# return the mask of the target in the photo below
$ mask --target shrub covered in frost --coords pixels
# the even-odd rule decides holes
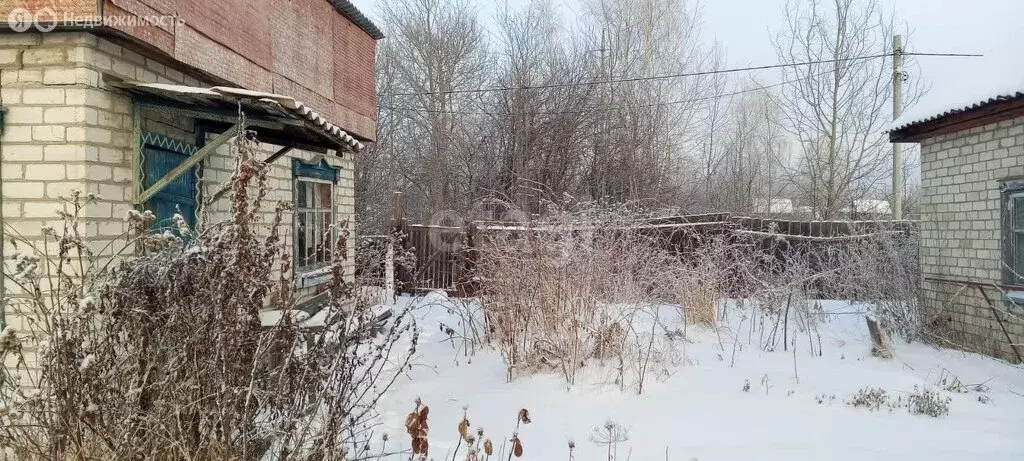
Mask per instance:
[[[151,232],[152,212],[129,212],[130,233],[111,243],[102,254],[89,245],[79,218],[93,197],[77,193],[68,198],[62,229],[45,228],[43,237],[24,240],[8,265],[16,270],[5,306],[27,320],[27,330],[18,332],[9,327],[0,332],[0,346],[5,364],[0,372],[0,446],[15,459],[312,459],[351,459],[364,455],[376,401],[396,375],[405,369],[417,341],[411,317],[398,312],[381,325],[370,308],[353,300],[344,270],[348,249],[348,232],[339,224],[322,329],[310,330],[297,325],[288,247],[278,233],[290,206],[279,203],[268,223],[261,219],[269,166],[251,155],[253,142],[249,133],[240,130],[235,147],[239,162],[232,181],[232,215],[226,220],[190,230],[184,219],[175,219],[175,229],[160,233]],[[268,306],[285,311],[278,324],[263,327],[259,313]],[[26,344],[38,345],[33,357]],[[112,259],[111,254],[133,256]]]
[[[906,407],[909,413],[916,415],[925,415],[937,418],[948,414],[950,398],[942,395],[935,391],[914,386],[914,390],[905,398],[899,397],[894,398],[888,392],[881,388],[866,387],[861,389],[847,401],[848,405],[859,408],[865,408],[871,411],[877,411],[883,408],[887,408],[891,411],[898,408]]]
[[[859,390],[847,401],[848,405],[858,408],[864,408],[873,411],[877,411],[885,407],[890,407],[891,403],[890,397],[886,390],[880,388],[866,387]]]
[[[909,412],[916,415],[925,415],[937,418],[948,414],[951,398],[942,395],[935,391],[915,386],[913,392],[907,397],[907,407]]]

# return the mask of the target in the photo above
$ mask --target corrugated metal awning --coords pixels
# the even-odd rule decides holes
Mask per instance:
[[[220,86],[207,88],[170,84],[123,81],[111,81],[110,84],[134,94],[170,102],[197,111],[205,110],[222,113],[236,111],[241,106],[247,117],[287,121],[292,121],[276,138],[288,138],[304,145],[318,146],[353,151],[362,150],[364,144],[308,106],[292,97],[270,93],[254,91],[238,88]]]

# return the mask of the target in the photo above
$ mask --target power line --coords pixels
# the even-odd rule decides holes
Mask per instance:
[[[765,90],[797,82],[802,79],[793,79],[777,83],[731,92],[702,97],[637,105],[631,105],[611,107],[600,107],[584,110],[562,111],[505,112],[475,111],[437,110],[406,107],[381,105],[380,107],[391,110],[425,113],[440,113],[466,115],[488,115],[492,116],[503,115],[548,115],[577,114],[630,109],[667,106],[671,105],[705,101],[734,96],[742,94]]]
[[[892,52],[872,55],[834,59],[810,61],[795,63],[777,64],[681,73],[642,77],[636,77],[590,81],[586,82],[557,83],[527,86],[505,87],[440,91],[414,92],[382,93],[380,97],[403,96],[417,96],[451,94],[470,94],[503,91],[556,88],[595,85],[613,83],[623,83],[686,77],[733,73],[760,70],[821,64],[825,64],[891,57]],[[982,54],[906,52],[901,55],[906,56],[963,57],[982,57]]]

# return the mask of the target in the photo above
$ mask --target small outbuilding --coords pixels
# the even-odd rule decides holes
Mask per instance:
[[[1018,362],[1024,349],[1024,82],[1004,88],[993,88],[985,94],[971,95],[958,101],[916,109],[897,120],[890,132],[890,141],[900,143],[919,143],[921,154],[921,303],[927,329],[938,342]]]
[[[151,209],[162,224],[179,212],[193,224],[204,210],[213,220],[230,212],[230,194],[224,194],[222,185],[231,178],[236,163],[228,142],[237,134],[240,109],[245,113],[246,128],[256,132],[260,158],[270,165],[267,202],[293,202],[294,210],[278,232],[292,246],[294,266],[290,275],[302,298],[314,303],[331,276],[329,267],[337,232],[351,231],[355,213],[354,156],[376,136],[375,51],[382,32],[347,0],[236,1],[71,0],[59,2],[4,2],[0,16],[11,19],[0,27],[0,209],[0,258],[13,250],[8,240],[15,235],[39,235],[41,228],[58,220],[57,210],[74,189],[99,197],[81,219],[87,244],[99,246],[127,231],[125,216],[131,210]],[[7,310],[0,319],[20,329],[23,318]],[[353,274],[354,262],[349,251],[346,273]],[[13,289],[4,279],[0,292]]]

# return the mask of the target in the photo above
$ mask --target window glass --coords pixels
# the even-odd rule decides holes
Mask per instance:
[[[1014,269],[1013,279],[1016,281],[1024,280],[1024,235],[1017,233],[1014,239],[1014,255],[1013,253],[1014,263],[1010,266]]]
[[[321,181],[299,177],[296,181],[296,234],[297,268],[299,272],[306,272],[323,267],[330,263],[333,242],[331,228],[333,221],[333,184]]]
[[[306,197],[306,188],[307,184],[302,181],[297,181],[296,188],[296,208],[306,208],[308,203],[309,203]]]
[[[318,193],[320,206],[324,208],[329,208],[332,204],[332,188],[330,184],[320,183],[317,186]]]
[[[1014,196],[1012,205],[1013,215],[1013,230],[1024,230],[1024,196]]]

